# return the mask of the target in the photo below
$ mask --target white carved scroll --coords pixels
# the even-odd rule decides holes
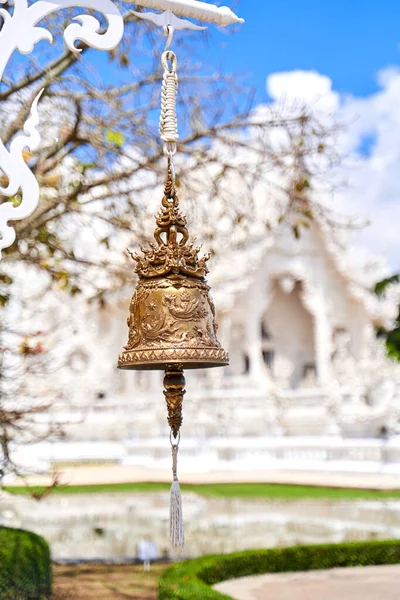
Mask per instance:
[[[23,154],[25,150],[33,151],[37,149],[40,143],[40,135],[37,128],[39,124],[39,118],[37,105],[43,90],[42,90],[35,99],[31,109],[31,113],[24,127],[24,135],[17,136],[12,142],[8,153],[0,138],[0,167],[7,176],[9,182],[6,188],[0,187],[0,194],[10,197],[15,196],[20,190],[22,201],[17,207],[11,202],[4,202],[0,206],[0,248],[7,248],[15,241],[15,231],[12,226],[7,224],[9,220],[22,220],[31,214],[37,206],[39,199],[39,185],[35,177],[25,162]]]

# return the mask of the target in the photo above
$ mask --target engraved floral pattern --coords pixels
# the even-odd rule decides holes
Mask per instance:
[[[175,295],[166,295],[163,301],[163,305],[168,308],[171,315],[178,319],[187,321],[194,320],[196,321],[205,317],[207,317],[208,313],[207,309],[205,308],[203,299],[197,299],[191,296],[189,292],[185,290],[179,296]]]
[[[129,329],[129,339],[125,350],[149,348],[189,347],[198,347],[221,348],[215,334],[216,328],[213,304],[208,301],[207,287],[201,282],[188,289],[184,287],[179,290],[173,289],[169,280],[162,280],[152,285],[149,289],[140,283],[132,299],[130,309],[130,315],[127,322]]]

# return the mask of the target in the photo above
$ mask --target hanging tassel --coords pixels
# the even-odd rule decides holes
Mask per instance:
[[[177,475],[177,465],[178,445],[172,445],[173,469],[173,482],[171,487],[170,504],[170,538],[171,546],[174,551],[181,552],[184,547],[184,535],[183,522],[182,501],[180,487]]]

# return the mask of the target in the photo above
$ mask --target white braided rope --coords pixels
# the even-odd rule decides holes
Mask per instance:
[[[175,144],[179,138],[176,108],[177,103],[178,81],[176,70],[177,61],[176,56],[172,51],[166,51],[162,56],[162,63],[164,71],[163,81],[161,95],[161,112],[159,130],[161,139],[167,144]],[[170,61],[170,68],[167,61]]]

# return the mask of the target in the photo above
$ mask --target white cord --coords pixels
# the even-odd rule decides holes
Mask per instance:
[[[176,54],[168,50],[162,54],[162,64],[164,72],[161,96],[161,111],[159,131],[161,139],[165,142],[168,155],[175,155],[176,147],[176,143],[179,137],[176,110],[178,86],[178,77],[176,72],[177,62]]]

